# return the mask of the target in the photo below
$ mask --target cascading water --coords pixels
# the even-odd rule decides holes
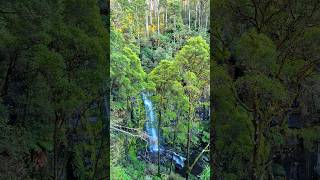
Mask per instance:
[[[175,163],[179,165],[180,167],[184,167],[184,161],[187,159],[183,157],[174,152],[170,151],[168,151],[158,146],[159,137],[158,136],[157,128],[158,124],[157,122],[156,115],[154,112],[152,101],[149,98],[149,94],[142,93],[142,98],[144,103],[146,114],[146,121],[145,125],[146,133],[148,134],[149,138],[149,149],[151,153],[154,153],[159,151],[166,154],[175,161]]]
[[[147,96],[147,95],[143,93],[142,96],[145,107],[146,115],[147,120],[145,125],[147,133],[149,137],[149,147],[151,152],[156,152],[159,150],[158,143],[158,135],[156,127],[157,127],[156,117],[154,112],[153,110],[153,106],[151,101]]]

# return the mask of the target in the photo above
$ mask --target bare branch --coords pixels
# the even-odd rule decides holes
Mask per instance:
[[[116,126],[118,125],[111,125],[110,128],[111,129],[115,131],[117,131],[125,134],[130,136],[137,137],[147,142],[149,141],[147,140],[151,138],[144,132],[142,132],[138,130],[137,129],[124,127],[124,128],[131,129],[136,131],[136,133],[134,133],[121,129],[121,126],[117,127]]]
[[[210,151],[206,149],[210,148],[209,147],[210,143],[207,144],[207,145],[200,153],[196,158],[192,164],[189,169],[189,171],[190,173],[196,163],[203,154],[204,153]]]

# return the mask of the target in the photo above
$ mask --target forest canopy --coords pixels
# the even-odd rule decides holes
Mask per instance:
[[[108,52],[108,36],[107,29],[104,25],[103,16],[100,12],[100,7],[97,0],[80,0],[76,2],[72,0],[57,1],[53,0],[21,0],[17,1],[0,1],[0,130],[0,158],[1,162],[0,169],[0,179],[100,179],[108,176],[108,152],[106,126],[108,118],[105,114],[104,106],[110,103],[103,101],[106,94],[106,80],[108,68],[107,62]]]
[[[265,180],[290,179],[320,180],[320,4],[319,0],[128,0],[11,0],[0,2],[0,179],[122,179],[126,180],[137,179]]]
[[[244,0],[237,1],[223,0],[214,0],[211,7],[211,30],[213,39],[211,65],[211,88],[214,113],[212,117],[212,163],[213,179],[319,179],[320,175],[319,148],[320,103],[319,90],[320,81],[319,76],[320,65],[319,52],[320,18],[319,1],[314,0],[302,1],[274,1],[270,0],[262,1],[254,0],[250,1]]]
[[[182,179],[186,177],[193,179],[209,179],[210,175],[209,162],[209,76],[209,36],[208,32],[209,24],[209,1],[189,1],[171,0],[163,1],[157,0],[139,1],[113,0],[111,4],[111,104],[111,180],[120,177],[124,179],[140,179],[157,178]]]

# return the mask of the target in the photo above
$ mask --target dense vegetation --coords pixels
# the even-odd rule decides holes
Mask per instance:
[[[193,179],[199,177],[203,179],[209,179],[208,157],[209,145],[209,115],[209,42],[208,27],[209,1],[191,1],[169,0],[165,1],[151,0],[137,0],[133,1],[123,0],[116,0],[111,2],[111,104],[111,179],[131,179],[162,178],[180,179],[184,176],[188,176]],[[148,151],[149,141],[145,139],[146,110],[141,96],[142,92],[152,94],[151,100],[153,103],[158,122],[157,129],[159,133],[159,143],[162,148],[173,151],[186,158],[185,166],[180,172],[176,171],[175,164],[169,159],[161,161],[166,156],[158,151],[158,158],[153,164],[146,160],[148,155],[143,155]],[[201,167],[200,172],[192,173],[196,164]]]
[[[209,9],[209,0],[114,0],[110,2],[111,15],[109,23],[107,0],[2,0],[0,6],[0,179],[108,179],[159,179],[223,179],[230,180],[295,179],[320,180],[320,0],[211,0]],[[156,120],[157,142],[152,142],[147,132],[148,113],[143,94],[148,94],[153,106]],[[173,155],[170,151],[184,158],[183,168],[173,160]],[[152,143],[161,145],[153,159],[149,148]]]
[[[269,0],[262,1],[254,0],[241,0],[237,1],[223,0],[214,0],[211,7],[212,15],[211,27],[213,38],[212,44],[213,60],[211,64],[211,86],[214,112],[212,117],[214,125],[212,131],[211,146],[214,179],[295,179],[320,179],[319,147],[320,133],[320,96],[320,59],[319,55],[320,39],[320,2],[316,0],[279,1]]]
[[[105,114],[103,97],[107,89],[105,85],[108,72],[107,62],[108,50],[106,43],[108,39],[107,32],[102,20],[97,0],[14,0],[12,1],[1,1],[0,6],[0,131],[0,179],[100,179],[107,176],[108,159],[107,133],[106,129],[107,120]]]

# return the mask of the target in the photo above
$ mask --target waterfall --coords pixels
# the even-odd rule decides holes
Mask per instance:
[[[146,121],[145,125],[146,133],[148,134],[149,138],[149,149],[151,153],[156,153],[154,152],[162,151],[162,155],[164,153],[168,155],[171,159],[171,156],[177,165],[178,164],[180,167],[184,167],[184,161],[187,159],[183,157],[174,152],[168,150],[162,149],[158,147],[158,143],[159,139],[157,129],[158,124],[157,121],[156,115],[154,112],[152,101],[149,98],[150,95],[145,93],[142,93],[142,98],[144,103],[146,115]]]
[[[149,139],[149,148],[151,152],[156,152],[159,150],[158,143],[157,123],[156,116],[153,109],[153,105],[147,94],[142,93],[142,96],[145,107],[146,115],[146,120],[147,120],[145,125],[147,134],[150,138]]]

